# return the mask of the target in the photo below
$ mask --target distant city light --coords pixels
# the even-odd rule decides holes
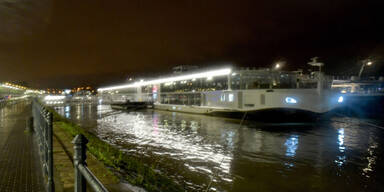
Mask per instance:
[[[62,100],[66,97],[64,96],[49,95],[45,96],[44,100],[46,101],[61,100]]]
[[[279,69],[281,66],[278,62],[275,66],[275,69]]]
[[[3,83],[5,84],[0,84],[1,87],[10,88],[8,89],[13,89],[18,90],[25,89],[27,88],[17,85],[16,85],[9,83]]]
[[[369,62],[367,62],[368,67],[369,66],[373,64],[370,60]]]

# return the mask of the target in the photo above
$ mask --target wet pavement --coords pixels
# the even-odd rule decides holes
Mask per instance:
[[[187,191],[326,191],[384,191],[384,137],[383,120],[340,116],[331,116],[320,121],[306,124],[274,124],[266,125],[250,120],[246,121],[240,127],[240,120],[226,118],[171,112],[148,110],[137,112],[126,112],[113,110],[107,105],[78,104],[57,106],[56,110],[65,117],[81,125],[97,135],[102,139],[118,147],[128,154],[136,156],[144,161],[155,162],[160,170],[182,184]]]
[[[25,131],[26,125],[26,118],[31,115],[31,109],[24,103],[20,103],[18,104],[10,105],[0,108],[0,191],[3,192],[40,192],[45,191],[42,174],[36,147],[31,133]]]

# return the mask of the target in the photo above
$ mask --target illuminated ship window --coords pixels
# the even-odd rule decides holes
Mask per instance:
[[[233,102],[234,100],[234,94],[230,93],[229,95],[228,93],[228,100],[229,102]]]

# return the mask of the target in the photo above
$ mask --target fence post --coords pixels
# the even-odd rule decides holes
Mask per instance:
[[[74,157],[75,177],[75,192],[86,192],[86,181],[82,174],[81,173],[78,168],[78,165],[81,164],[86,165],[86,145],[88,142],[88,140],[81,134],[80,134],[76,136],[72,142],[74,145]]]
[[[33,116],[30,117],[28,117],[26,121],[26,130],[30,132],[34,132],[34,124],[33,119],[34,121]]]
[[[51,112],[48,112],[47,116],[48,124],[47,122],[48,132],[48,171],[48,190],[52,192],[56,191],[55,190],[54,180],[53,169],[53,116]]]

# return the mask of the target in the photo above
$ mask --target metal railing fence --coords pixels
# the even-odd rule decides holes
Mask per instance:
[[[37,101],[37,99],[32,99],[32,118],[27,121],[27,126],[33,124],[34,132],[37,133],[40,154],[43,166],[43,171],[44,175],[47,179],[46,187],[48,192],[54,192],[55,188],[53,172],[53,114],[47,110],[44,106]],[[108,192],[108,191],[92,172],[88,169],[86,161],[86,145],[88,141],[83,134],[78,134],[72,142],[74,145],[74,163],[75,183],[74,190],[76,192],[87,192],[86,183],[88,182],[90,187],[96,192]]]
[[[52,126],[53,121],[53,117],[52,113],[48,111],[45,107],[38,102],[37,99],[33,99],[32,104],[32,114],[34,129],[35,133],[37,133],[38,142],[40,155],[41,157],[43,169],[43,173],[46,179],[47,179],[46,188],[48,192],[54,192],[55,190],[53,171],[53,124]]]

